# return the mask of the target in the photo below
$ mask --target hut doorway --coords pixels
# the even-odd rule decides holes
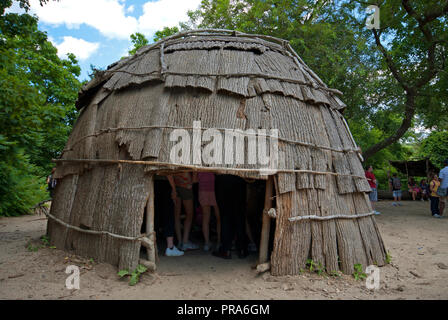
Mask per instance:
[[[217,202],[219,207],[223,232],[222,237],[226,236],[225,228],[229,227],[229,222],[234,229],[233,236],[233,247],[232,258],[236,259],[239,254],[235,254],[235,248],[237,237],[237,229],[242,227],[245,239],[243,244],[247,250],[248,255],[259,263],[268,262],[273,248],[273,236],[275,232],[275,224],[270,223],[270,218],[267,214],[267,209],[275,207],[275,198],[272,194],[273,184],[273,179],[266,180],[244,179],[244,201],[239,204],[239,214],[243,214],[244,218],[238,216],[231,218],[225,216],[225,208],[221,208],[223,201],[231,202],[236,200],[226,194],[234,186],[230,185],[219,186],[218,184],[229,183],[218,177],[216,181]],[[180,241],[174,228],[174,213],[174,203],[171,197],[171,187],[166,177],[161,175],[154,175],[151,194],[154,194],[153,203],[149,197],[144,216],[142,228],[142,233],[149,234],[154,231],[156,241],[154,245],[154,251],[143,247],[141,253],[142,257],[147,256],[148,261],[157,261],[157,255],[164,256],[167,246],[167,237],[174,236],[174,245],[178,246]],[[212,247],[209,253],[203,252],[204,237],[202,227],[202,220],[203,214],[199,200],[198,183],[193,183],[194,202],[194,215],[190,235],[190,240],[199,246],[197,253],[190,252],[186,254],[209,255],[211,259],[217,259],[211,255],[211,251],[215,249],[218,241],[218,222],[211,208],[209,230]],[[181,226],[185,220],[185,211],[182,206],[181,217]]]

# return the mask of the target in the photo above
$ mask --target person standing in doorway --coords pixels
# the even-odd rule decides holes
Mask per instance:
[[[444,168],[439,172],[440,185],[438,190],[437,193],[439,196],[439,202],[440,200],[439,207],[439,215],[442,216],[445,208],[448,196],[447,197],[448,183],[448,159],[444,159]]]
[[[211,209],[213,206],[214,213],[216,218],[217,238],[217,248],[219,248],[221,241],[221,223],[219,207],[218,207],[215,194],[215,174],[211,172],[200,172],[194,175],[197,177],[198,184],[199,200],[202,210],[202,229],[204,237],[204,251],[209,251],[211,247],[210,244],[210,219]]]
[[[172,197],[176,199],[175,206],[175,224],[176,234],[180,240],[179,247],[182,251],[193,250],[200,248],[189,240],[189,237],[194,213],[193,198],[193,182],[191,173],[187,172],[182,173],[174,174],[168,178],[172,189]],[[180,218],[183,203],[186,215],[184,223],[184,230],[182,238],[180,238],[181,233]]]
[[[440,183],[437,175],[433,175],[433,177],[429,184],[430,194],[430,202],[431,212],[433,217],[438,218],[440,217],[439,204],[439,196],[437,193],[438,188],[440,187]]]
[[[214,251],[212,255],[226,259],[231,259],[232,242],[236,234],[236,247],[239,258],[245,258],[248,254],[248,247],[247,238],[245,230],[246,222],[245,208],[246,200],[246,184],[243,178],[232,175],[216,175],[216,190],[217,202],[220,209],[222,224],[222,244],[219,250]]]
[[[170,196],[170,185],[166,177],[161,175],[155,175],[154,182],[154,192],[155,202],[154,200],[155,211],[158,217],[162,218],[163,224],[163,233],[166,239],[167,247],[165,253],[166,256],[180,256],[184,255],[184,252],[179,250],[174,244],[174,203],[175,199]]]
[[[371,188],[371,192],[369,194],[369,198],[373,209],[375,214],[377,215],[381,214],[381,213],[375,210],[375,204],[378,200],[377,193],[377,181],[374,174],[373,173],[373,168],[374,167],[370,166],[366,169],[365,175]]]

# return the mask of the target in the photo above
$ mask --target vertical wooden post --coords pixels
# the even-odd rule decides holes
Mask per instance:
[[[156,259],[155,253],[156,241],[154,234],[154,175],[151,175],[151,179],[149,189],[149,196],[146,208],[146,233],[152,244],[152,248],[147,248],[147,256],[149,261],[155,263]]]
[[[271,219],[267,213],[267,211],[271,208],[272,204],[273,181],[273,177],[269,176],[266,182],[265,198],[263,214],[262,219],[262,226],[260,243],[259,252],[259,264],[266,263],[268,259],[269,236],[270,230],[270,225]]]

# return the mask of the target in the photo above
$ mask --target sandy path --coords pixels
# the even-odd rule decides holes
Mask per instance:
[[[144,274],[139,284],[133,287],[118,279],[115,268],[107,264],[91,262],[87,259],[72,256],[58,249],[41,248],[36,251],[28,251],[27,246],[30,240],[34,245],[38,244],[38,238],[45,233],[46,221],[42,216],[28,216],[0,219],[0,299],[448,299],[448,218],[436,219],[430,217],[428,202],[405,202],[403,207],[392,207],[388,201],[378,203],[377,209],[384,213],[377,217],[378,224],[388,250],[392,257],[392,264],[381,268],[381,282],[379,290],[371,291],[366,289],[364,281],[355,281],[352,276],[330,277],[307,272],[295,277],[273,277],[268,274],[259,276],[250,268],[256,259],[255,254],[244,260],[235,258],[231,260],[222,260],[199,251],[189,252],[184,256],[176,258],[160,257],[157,274]],[[65,286],[65,268],[70,264],[81,266],[81,277],[80,290],[68,290]]]

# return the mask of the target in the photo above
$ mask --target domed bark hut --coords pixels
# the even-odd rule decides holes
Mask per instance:
[[[345,106],[339,97],[342,93],[327,87],[293,50],[287,41],[261,35],[250,35],[228,30],[195,30],[175,35],[141,49],[135,54],[108,67],[82,88],[77,103],[80,114],[60,159],[55,160],[57,166],[55,177],[59,178],[50,212],[47,232],[53,245],[124,268],[134,269],[139,262],[140,249],[142,245],[148,249],[148,261],[156,262],[154,223],[154,175],[161,172],[208,171],[266,180],[266,194],[260,250],[259,264],[270,261],[272,275],[296,275],[310,258],[329,272],[352,273],[356,263],[365,266],[372,264],[384,265],[386,253],[366,192],[370,191],[361,163],[361,155],[342,115]],[[278,159],[269,163],[270,172],[258,163],[205,163],[195,154],[198,144],[193,141],[190,164],[172,161],[172,151],[177,142],[169,138],[174,130],[185,130],[193,137],[213,128],[215,134],[232,128],[240,132],[267,130],[266,137],[277,137]],[[267,252],[270,221],[276,225],[272,254]],[[246,159],[255,152],[245,147],[243,153]],[[146,213],[146,232],[142,235],[141,228]],[[277,136],[271,133],[277,128]],[[249,134],[244,143],[248,145]]]

